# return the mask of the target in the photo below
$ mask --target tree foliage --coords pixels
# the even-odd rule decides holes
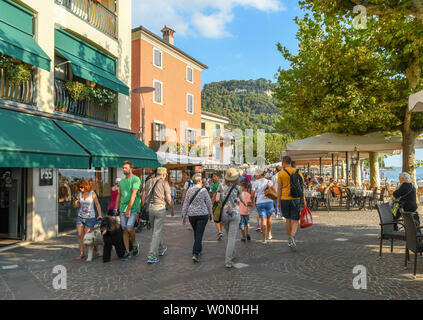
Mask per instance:
[[[298,138],[328,132],[333,132],[355,134],[363,134],[375,131],[389,131],[399,129],[401,124],[399,106],[391,101],[398,101],[401,92],[406,89],[406,83],[404,79],[395,75],[387,68],[387,57],[375,50],[371,41],[375,41],[368,32],[358,31],[351,27],[351,19],[338,19],[316,13],[311,17],[307,13],[303,19],[296,19],[299,29],[297,36],[300,44],[298,55],[293,55],[279,43],[278,49],[291,65],[290,70],[279,70],[278,79],[278,86],[275,90],[275,96],[278,101],[277,105],[282,110],[282,116],[277,125],[279,129],[294,132]]]

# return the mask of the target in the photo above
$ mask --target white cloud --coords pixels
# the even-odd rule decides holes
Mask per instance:
[[[270,12],[286,10],[281,0],[133,0],[133,21],[134,27],[141,25],[152,29],[156,32],[166,25],[173,28],[180,35],[184,35],[193,34],[208,38],[220,38],[229,36],[230,34],[227,30],[227,25],[233,21],[234,17],[233,11],[234,7],[254,8],[261,11]]]

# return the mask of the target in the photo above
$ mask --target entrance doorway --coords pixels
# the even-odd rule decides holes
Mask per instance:
[[[15,241],[17,242],[24,239],[24,187],[24,170],[20,168],[0,168],[0,247],[4,245],[9,245]]]

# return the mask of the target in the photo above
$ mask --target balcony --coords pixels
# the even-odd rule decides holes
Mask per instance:
[[[66,8],[74,14],[92,25],[101,31],[109,35],[114,38],[118,39],[117,24],[117,15],[110,9],[114,7],[115,7],[114,0],[104,1],[102,2],[106,3],[112,3],[109,8],[102,4],[96,1],[92,0],[55,0],[56,3]]]
[[[6,74],[4,69],[0,69],[0,99],[12,101],[29,105],[35,105],[36,93],[36,85],[33,76],[33,71],[31,68],[31,75],[28,81],[18,84],[11,84],[7,78]]]
[[[117,124],[118,116],[117,107],[113,106],[101,106],[94,101],[90,101],[84,100],[77,101],[73,100],[68,92],[65,87],[65,82],[59,79],[55,79],[55,111],[71,115],[90,119],[109,123],[113,124]]]

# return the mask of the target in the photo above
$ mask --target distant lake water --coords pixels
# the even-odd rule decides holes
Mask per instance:
[[[402,172],[402,168],[400,167],[394,167],[393,170],[380,170],[381,179],[382,179],[384,174],[385,176],[385,177],[387,180],[398,181],[398,177],[401,172]],[[416,171],[416,181],[423,180],[423,168],[418,168]]]

